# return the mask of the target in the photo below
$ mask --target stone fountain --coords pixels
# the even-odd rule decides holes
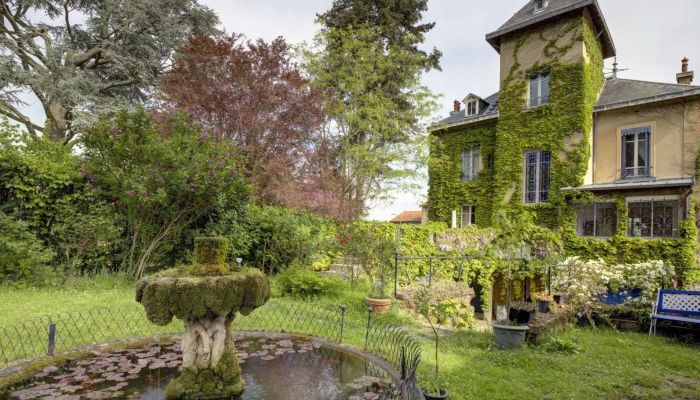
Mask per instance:
[[[270,296],[269,280],[259,269],[232,267],[226,263],[227,241],[223,237],[195,238],[195,259],[193,264],[169,270],[141,282],[135,299],[143,305],[150,321],[161,326],[169,324],[174,316],[184,322],[185,330],[181,342],[183,361],[178,375],[166,388],[167,399],[228,398],[239,394],[245,389],[234,345],[231,324],[237,312],[245,315],[266,303]]]

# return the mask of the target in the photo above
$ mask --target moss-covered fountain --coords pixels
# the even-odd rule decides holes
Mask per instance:
[[[232,267],[226,263],[227,243],[226,238],[214,237],[195,238],[195,259],[192,265],[175,268],[143,281],[137,291],[136,300],[144,305],[149,321],[162,326],[169,324],[174,316],[184,322],[185,328],[181,343],[183,361],[178,376],[167,385],[166,394],[168,399],[193,398],[225,398],[240,394],[245,389],[233,340],[231,325],[237,312],[246,315],[267,302],[270,296],[270,286],[267,278],[260,270]]]

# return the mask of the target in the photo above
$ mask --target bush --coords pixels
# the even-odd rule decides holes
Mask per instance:
[[[277,281],[280,289],[283,294],[295,297],[300,297],[306,299],[331,294],[339,287],[341,282],[336,278],[329,278],[311,270],[298,268],[290,268],[279,274]]]
[[[44,248],[42,244],[29,229],[26,223],[12,219],[0,211],[0,277],[3,282],[14,282],[42,284],[50,277],[50,270],[47,265],[54,255],[49,249]]]
[[[316,261],[333,259],[337,257],[336,226],[332,220],[308,212],[277,207],[266,207],[250,206],[248,211],[247,232],[249,236],[249,247],[244,258],[257,267],[269,273],[276,273],[294,265],[310,266]]]

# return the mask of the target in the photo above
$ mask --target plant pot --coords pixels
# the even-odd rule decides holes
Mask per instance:
[[[438,391],[441,393],[437,394],[431,394],[430,392],[424,391],[424,395],[426,400],[448,400],[447,390],[443,388],[442,388]]]
[[[501,349],[509,349],[521,347],[525,340],[526,333],[530,328],[526,325],[509,325],[501,324],[497,322],[493,322],[492,324],[497,346]]]
[[[565,297],[565,295],[563,294],[554,294],[553,297],[555,302],[560,305],[564,303]]]
[[[537,303],[538,312],[541,313],[545,313],[549,312],[549,308],[551,303],[551,301],[547,300],[548,301],[538,300]]]
[[[532,315],[535,311],[518,310],[520,309],[511,308],[509,314],[509,320],[517,323],[518,324],[527,324],[530,322]]]
[[[365,301],[367,305],[372,307],[372,311],[378,314],[382,314],[386,312],[390,309],[392,303],[390,299],[375,299],[367,297],[366,296]]]

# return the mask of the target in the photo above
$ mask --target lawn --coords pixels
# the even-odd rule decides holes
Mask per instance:
[[[700,399],[700,347],[675,342],[662,337],[650,338],[643,334],[625,333],[602,329],[572,329],[557,335],[554,345],[510,351],[497,350],[491,334],[483,332],[456,332],[444,336],[441,341],[440,366],[445,385],[450,389],[450,399],[508,399],[515,398],[538,399]],[[79,279],[68,283],[65,287],[49,289],[16,289],[0,288],[0,327],[48,314],[69,311],[83,311],[106,306],[112,309],[138,310],[139,305],[133,301],[134,285],[124,278],[99,277],[90,281]],[[341,293],[311,300],[317,310],[348,304],[346,342],[362,346],[366,315],[362,301],[366,289],[347,287]],[[402,325],[415,332],[423,332],[416,318],[396,309],[380,319]],[[423,361],[420,372],[422,377],[430,377],[433,366],[433,342],[427,337],[419,336],[423,346]],[[288,300],[276,298],[267,306],[279,313],[292,304]],[[246,321],[238,318],[236,322],[245,326]]]

